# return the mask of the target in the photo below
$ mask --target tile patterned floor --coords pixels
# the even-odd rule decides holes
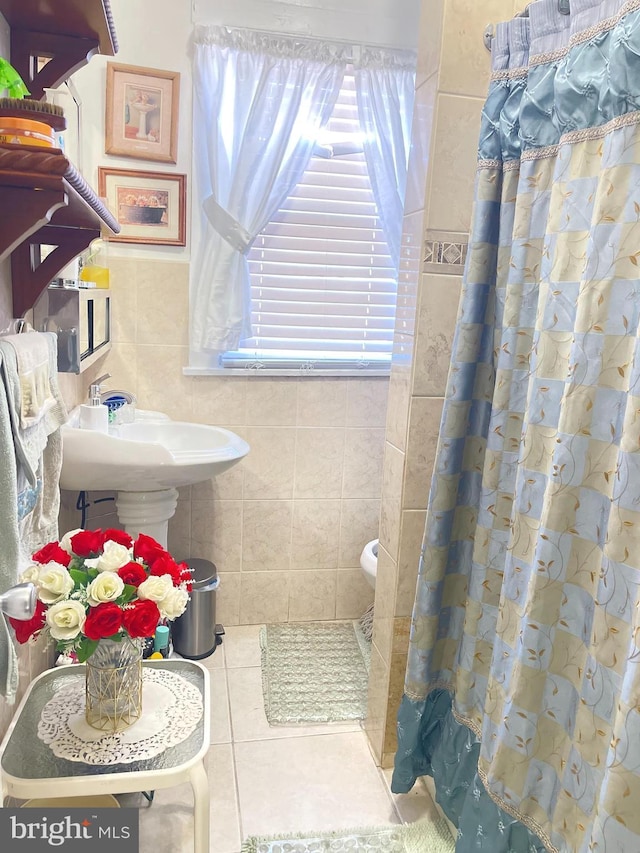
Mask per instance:
[[[409,822],[437,813],[425,788],[419,785],[408,795],[392,795],[389,790],[391,772],[378,769],[371,754],[365,733],[354,723],[270,728],[264,713],[260,673],[259,626],[228,628],[224,644],[205,663],[211,674],[211,746],[208,757],[208,772],[211,796],[211,853],[239,853],[243,839],[248,835],[344,828],[354,826]],[[154,804],[146,808],[140,794],[121,799],[124,805],[140,805],[141,853],[180,853],[192,850],[192,798],[189,784],[156,792]]]

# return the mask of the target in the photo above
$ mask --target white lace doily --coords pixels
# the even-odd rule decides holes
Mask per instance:
[[[38,726],[38,737],[48,744],[57,757],[93,765],[127,764],[146,760],[183,741],[193,732],[203,714],[203,702],[200,690],[181,676],[161,668],[143,668],[142,717],[124,731],[113,733],[102,732],[89,726],[85,719],[85,679],[78,679],[78,684],[60,690],[44,706]]]

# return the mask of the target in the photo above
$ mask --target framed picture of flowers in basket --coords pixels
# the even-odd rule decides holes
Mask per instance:
[[[106,168],[98,169],[99,194],[104,197],[120,224],[121,230],[118,235],[109,235],[109,241],[116,242],[186,246],[186,176],[182,174]]]

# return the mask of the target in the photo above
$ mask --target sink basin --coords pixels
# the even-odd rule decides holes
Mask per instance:
[[[208,479],[230,468],[248,453],[249,445],[237,435],[223,428],[171,420],[163,413],[136,411],[136,421],[113,428],[113,434],[106,434],[79,428],[79,409],[75,409],[62,429],[63,461],[59,487],[70,490],[102,490],[130,492],[151,492],[185,486]]]

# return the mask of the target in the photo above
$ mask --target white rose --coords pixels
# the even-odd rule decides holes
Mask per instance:
[[[74,583],[66,567],[58,563],[51,561],[40,568],[36,581],[38,598],[45,604],[52,604],[66,598],[73,589]]]
[[[113,601],[117,599],[122,593],[124,588],[124,581],[114,572],[108,571],[100,574],[87,586],[88,603],[92,606],[96,606],[101,603]]]
[[[180,616],[184,613],[189,597],[187,591],[184,589],[173,587],[161,602],[159,606],[161,617],[172,620]]]
[[[160,576],[150,576],[138,586],[137,594],[140,599],[148,599],[158,603],[162,602],[174,587],[171,576],[167,574]]]
[[[83,532],[83,528],[79,528],[68,532],[63,536],[59,543],[60,547],[64,550],[69,554],[73,554],[73,550],[71,544],[71,538],[78,533]]]
[[[37,581],[41,566],[35,564],[28,567],[20,576],[20,583],[37,583]]]
[[[130,549],[112,540],[108,540],[104,543],[103,552],[99,557],[90,559],[85,559],[85,565],[91,568],[95,568],[101,572],[115,572],[120,568],[130,562],[132,558]]]
[[[80,602],[73,600],[61,601],[48,608],[46,615],[46,622],[50,629],[51,636],[57,640],[70,640],[76,638],[81,632],[84,626],[86,616],[84,607]]]

